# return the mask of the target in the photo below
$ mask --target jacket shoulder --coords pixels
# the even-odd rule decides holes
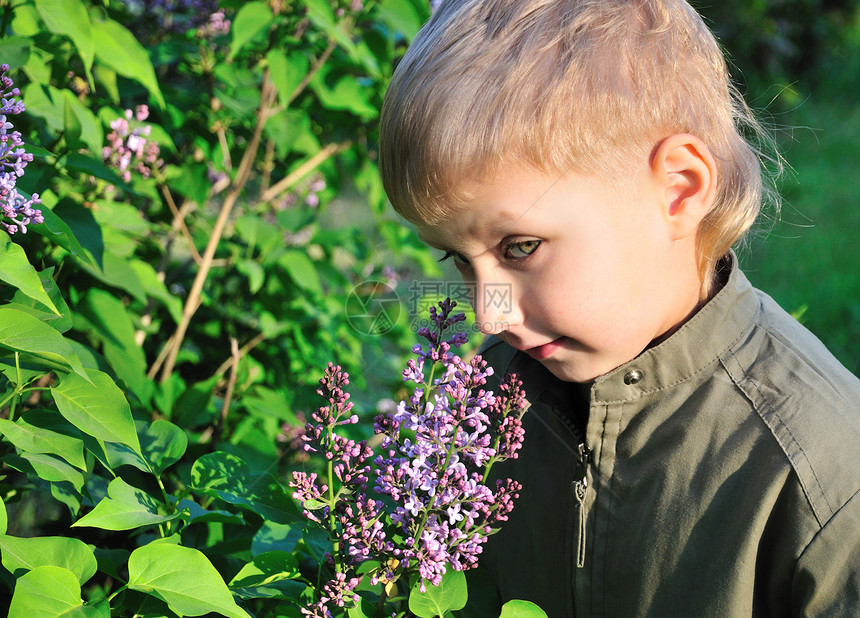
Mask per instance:
[[[822,525],[860,489],[860,477],[855,473],[860,467],[860,381],[837,360],[814,335],[785,312],[768,296],[760,294],[760,311],[747,338],[738,344],[724,360],[728,372],[775,437],[800,482],[818,521]]]

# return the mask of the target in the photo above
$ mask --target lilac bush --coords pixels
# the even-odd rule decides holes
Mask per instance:
[[[29,223],[43,223],[42,212],[34,207],[42,202],[37,194],[27,197],[17,190],[17,179],[24,175],[24,167],[33,160],[33,155],[25,151],[21,135],[8,120],[7,116],[23,113],[26,107],[20,98],[20,90],[14,86],[12,79],[7,76],[10,66],[4,63],[0,67],[0,207],[2,211],[0,222],[11,235],[17,232],[26,233]]]
[[[327,530],[333,546],[327,558],[334,575],[321,589],[316,603],[302,611],[307,616],[330,616],[333,609],[359,602],[355,589],[361,579],[356,574],[358,565],[371,560],[370,584],[391,584],[405,575],[417,574],[423,593],[427,583],[437,586],[448,569],[463,571],[476,566],[486,538],[495,531],[493,526],[505,521],[522,486],[510,479],[498,480],[492,488],[487,483],[494,462],[516,457],[524,436],[521,421],[526,405],[522,384],[514,374],[507,377],[496,393],[483,389],[493,371],[479,355],[467,361],[451,351],[466,342],[465,333],[457,332],[449,339],[443,339],[444,332],[466,319],[464,314],[451,314],[456,304],[448,298],[430,311],[432,327],[417,331],[429,344],[412,348],[417,357],[409,361],[402,377],[415,385],[411,398],[375,418],[374,429],[381,453],[376,455],[365,441],[357,442],[337,434],[337,427],[358,422],[345,388],[349,384],[348,375],[330,362],[317,392],[328,402],[316,411],[304,434],[307,450],[321,454],[327,462],[327,475],[322,479],[316,473],[294,472],[291,484],[307,518]],[[372,492],[367,489],[373,477]]]

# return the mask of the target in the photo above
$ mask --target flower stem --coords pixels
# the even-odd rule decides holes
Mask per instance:
[[[333,549],[332,556],[334,563],[336,573],[340,573],[342,569],[339,551],[340,547],[340,543],[336,533],[335,498],[333,469],[334,465],[332,459],[327,459],[328,491],[329,512],[328,519]],[[328,444],[332,445],[333,426],[328,426]]]

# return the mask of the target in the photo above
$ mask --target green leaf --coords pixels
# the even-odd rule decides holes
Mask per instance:
[[[2,565],[17,577],[21,577],[23,571],[30,571],[41,566],[52,566],[64,568],[72,572],[81,586],[97,572],[97,561],[91,548],[78,539],[65,537],[44,537],[22,538],[0,535],[0,549],[2,549]]]
[[[408,0],[382,0],[379,4],[379,10],[380,18],[386,22],[403,35],[410,42],[420,29],[426,19],[429,15],[420,16],[412,3]]]
[[[248,259],[249,260],[239,260],[236,264],[236,270],[247,279],[248,287],[251,295],[255,295],[262,287],[265,281],[265,272],[263,266],[256,261]]]
[[[43,208],[42,213],[44,220],[43,224],[31,227],[34,231],[69,252],[72,256],[94,268],[101,268],[91,253],[82,246],[72,229],[51,209]]]
[[[85,263],[80,266],[98,280],[109,285],[126,291],[136,299],[143,303],[147,302],[146,293],[136,273],[127,260],[108,252],[103,255],[103,270],[100,271]]]
[[[177,324],[181,321],[183,305],[180,297],[170,293],[154,268],[148,263],[141,260],[134,260],[129,265],[136,275],[146,295],[161,302],[169,312],[171,317]]]
[[[349,34],[342,25],[337,22],[336,18],[331,6],[327,0],[306,0],[305,3],[308,9],[308,16],[314,24],[326,33],[348,52],[354,60],[357,56],[356,48]]]
[[[33,358],[46,362],[49,366],[67,371],[73,371],[85,381],[86,373],[71,344],[58,331],[25,312],[9,307],[0,307],[0,346],[14,351],[23,352]]]
[[[420,618],[436,618],[442,616],[447,612],[462,609],[467,604],[468,594],[465,574],[461,571],[455,571],[449,567],[438,586],[426,585],[426,592],[421,592],[422,578],[418,580],[412,588],[409,598],[409,609]]]
[[[35,158],[39,158],[52,157],[56,155],[50,151],[42,147],[30,144],[24,144],[23,148],[27,152],[34,155]]]
[[[110,293],[98,288],[93,288],[88,291],[85,300],[77,306],[79,313],[89,319],[94,328],[93,335],[103,343],[103,352],[119,379],[123,380],[139,399],[146,405],[151,397],[152,382],[146,377],[147,364],[143,350],[136,340],[135,327],[124,304]]]
[[[64,110],[64,136],[70,147],[77,148],[81,146],[80,141],[81,131],[82,133],[81,123],[78,117],[72,109],[71,102],[69,97],[65,97]],[[69,90],[69,94],[74,95]]]
[[[42,32],[43,29],[39,23],[38,14],[34,7],[30,5],[19,5],[15,7],[11,26],[13,31],[17,34],[24,37],[32,37]]]
[[[92,604],[84,605],[74,608],[62,614],[60,618],[110,618],[110,605],[107,599],[103,599]]]
[[[281,104],[287,106],[289,100],[308,72],[310,64],[305,53],[294,53],[288,56],[281,49],[272,49],[266,56],[270,71],[272,82],[278,90]]]
[[[72,517],[77,517],[84,500],[83,495],[70,484],[66,482],[55,482],[50,484],[50,492],[52,497],[60,503],[67,506]]]
[[[67,169],[84,173],[106,181],[126,191],[132,192],[130,186],[111,168],[110,168],[101,161],[91,156],[82,153],[74,152],[68,155],[65,160],[65,165]]]
[[[65,333],[72,328],[72,318],[70,310],[53,278],[54,266],[37,273],[44,289],[55,306],[59,311],[59,315],[54,313],[39,302],[26,295],[21,290],[17,291],[6,306],[12,307],[26,312],[52,327],[61,333]]]
[[[0,419],[0,433],[14,445],[20,451],[32,453],[44,453],[57,455],[69,463],[82,470],[86,469],[82,440],[78,437],[55,431],[59,428],[55,425],[49,411],[32,410],[14,422],[4,419]],[[39,414],[43,412],[48,414]]]
[[[325,65],[310,82],[311,87],[317,95],[323,106],[328,109],[340,109],[349,111],[366,120],[376,117],[379,112],[378,107],[372,104],[368,98],[369,94],[368,89],[360,84],[356,76],[350,74],[346,74],[339,77],[328,76],[337,69]],[[328,87],[331,82],[335,83],[333,87]]]
[[[43,118],[50,129],[58,132],[62,131],[64,105],[62,92],[50,86],[39,83],[30,83],[22,89],[22,98],[26,103],[27,114]],[[31,57],[30,63],[32,64],[35,57]]]
[[[326,560],[325,556],[333,551],[333,545],[329,533],[324,529],[316,525],[311,524],[303,530],[302,539],[311,556],[315,558],[320,565],[324,564]]]
[[[50,454],[34,453],[22,453],[18,455],[8,454],[5,459],[6,463],[22,472],[49,482],[68,482],[78,493],[82,490],[86,480],[84,473],[80,470],[73,467],[61,459]]]
[[[318,270],[311,259],[305,252],[298,250],[290,250],[283,255],[279,260],[279,264],[286,270],[296,285],[308,291],[318,294],[322,294],[323,292]]]
[[[0,497],[0,534],[6,534],[8,523],[8,516],[5,504]]]
[[[98,563],[98,570],[116,579],[125,579],[121,574],[127,562],[131,551],[120,548],[107,549],[95,547],[93,551]]]
[[[257,214],[248,214],[237,219],[235,224],[237,233],[248,245],[250,249],[258,249],[260,253],[260,260],[264,259],[267,254],[283,246],[283,230],[267,222]]]
[[[499,618],[547,618],[547,614],[538,606],[531,602],[523,600],[511,600],[503,605],[501,614]]]
[[[7,36],[0,41],[0,55],[4,60],[5,63],[9,64],[11,69],[16,69],[25,65],[29,59],[32,41],[27,38],[12,36]],[[26,148],[28,152],[31,152],[30,148]]]
[[[219,573],[204,554],[196,549],[175,545],[156,543],[137,548],[129,557],[129,589],[141,591],[161,599],[177,614],[196,616],[212,612],[231,618],[250,618],[248,614],[238,606]]]
[[[202,522],[215,522],[233,524],[241,526],[245,525],[245,522],[241,515],[235,514],[225,510],[209,510],[205,509],[191,499],[185,499],[178,502],[176,506],[178,511],[182,511],[181,518],[190,524]]]
[[[191,476],[191,485],[193,489],[242,507],[255,511],[267,519],[280,523],[291,523],[299,520],[298,509],[284,490],[270,474],[264,472],[256,474],[251,472],[247,465],[240,458],[225,452],[216,452],[205,455],[197,460],[192,467]]]
[[[17,365],[13,356],[9,356],[7,351],[5,356],[0,356],[0,373],[8,379],[13,384],[19,382],[20,375],[20,383],[27,384],[51,371],[45,365],[38,362],[30,362],[19,358]]]
[[[186,433],[179,427],[168,421],[161,419],[157,419],[148,426],[144,432],[140,434],[141,445],[145,459],[149,464],[154,474],[159,475],[169,467],[181,459],[187,449],[188,439]]]
[[[241,49],[245,45],[259,33],[270,25],[273,20],[273,15],[266,3],[259,1],[245,2],[236,15],[231,27],[232,39],[228,60],[232,60]]]
[[[30,263],[23,249],[18,244],[14,243],[6,232],[0,230],[0,279],[16,288],[29,297],[41,303],[59,316],[60,312],[49,297],[36,270]]]
[[[70,143],[79,138],[92,152],[101,155],[103,144],[103,133],[100,124],[93,113],[79,101],[76,95],[70,90],[65,90],[65,121],[68,132],[68,123],[72,122],[77,134],[72,140],[67,134],[67,138]]]
[[[52,32],[69,36],[75,45],[84,63],[85,70],[89,75],[93,62],[95,48],[91,24],[85,7],[80,0],[36,0],[35,5],[41,18]]]
[[[57,406],[61,414],[81,431],[98,439],[110,442],[118,442],[129,447],[136,453],[141,454],[140,446],[129,405],[122,392],[107,374],[90,369],[91,382],[73,374],[65,375],[58,386],[50,388]]]
[[[255,556],[269,551],[278,550],[292,552],[302,537],[302,529],[299,525],[292,526],[285,524],[280,524],[270,521],[265,521],[254,536],[251,548],[251,554]]]
[[[102,499],[89,513],[72,524],[73,527],[91,527],[109,530],[131,530],[136,528],[155,525],[177,518],[179,514],[166,515],[160,514],[158,510],[160,503],[147,493],[127,483],[117,476],[108,487],[108,496]]]
[[[81,588],[76,575],[67,569],[55,566],[38,566],[21,577],[16,581],[15,588],[8,614],[8,618],[57,618],[71,614],[67,613],[83,606],[81,598]]]
[[[255,556],[252,562],[245,565],[233,578],[229,583],[234,595],[244,599],[280,597],[289,596],[290,591],[295,590],[295,582],[291,581],[300,576],[298,565],[298,559],[290,553],[285,551],[272,551]]]
[[[150,58],[146,51],[129,30],[115,21],[110,20],[92,23],[93,33],[96,43],[95,54],[99,61],[109,66],[119,74],[137,81],[146,87],[157,103],[162,109],[165,104]]]

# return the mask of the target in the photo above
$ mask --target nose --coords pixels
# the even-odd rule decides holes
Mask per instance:
[[[473,309],[475,314],[476,326],[484,335],[497,334],[508,330],[519,321],[519,304],[516,299],[513,282],[479,277],[474,281],[475,289],[473,300]]]

